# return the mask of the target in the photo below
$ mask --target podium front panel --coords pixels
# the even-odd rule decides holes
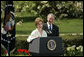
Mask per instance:
[[[41,37],[33,40],[31,44],[29,44],[29,52],[33,53],[42,54],[62,54],[62,39],[63,38],[59,37],[55,36],[57,37]]]
[[[40,53],[43,54],[55,54],[53,53],[57,54],[55,53],[60,54],[62,53],[62,39],[59,37],[47,37],[46,39],[44,38],[40,38]],[[53,46],[54,47],[49,47],[49,45]],[[49,44],[50,40],[52,44]]]
[[[29,44],[29,52],[34,53],[39,53],[40,45],[40,39],[35,39],[32,41],[33,42]]]

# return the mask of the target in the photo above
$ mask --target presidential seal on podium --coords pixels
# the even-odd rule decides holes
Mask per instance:
[[[47,48],[51,51],[55,50],[56,48],[56,44],[55,40],[49,40],[47,43]]]

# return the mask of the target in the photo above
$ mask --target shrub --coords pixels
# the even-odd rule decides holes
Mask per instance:
[[[63,41],[63,48],[65,48],[72,45],[77,45],[75,46],[83,45],[83,35],[75,35],[77,36],[69,35],[63,35],[65,36],[61,36]],[[23,48],[28,49],[29,45],[27,41],[26,40],[27,36],[23,37],[22,38],[20,37],[16,37],[16,48],[19,49],[25,49]],[[23,41],[23,39],[24,39],[24,40]]]

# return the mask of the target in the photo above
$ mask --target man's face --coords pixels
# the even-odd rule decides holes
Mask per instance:
[[[52,24],[54,20],[54,16],[50,15],[47,20],[48,20],[49,23]]]

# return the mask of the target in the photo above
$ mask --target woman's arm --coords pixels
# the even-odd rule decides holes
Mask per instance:
[[[34,39],[39,37],[36,31],[34,30],[31,34],[27,39],[27,42],[30,42]]]

